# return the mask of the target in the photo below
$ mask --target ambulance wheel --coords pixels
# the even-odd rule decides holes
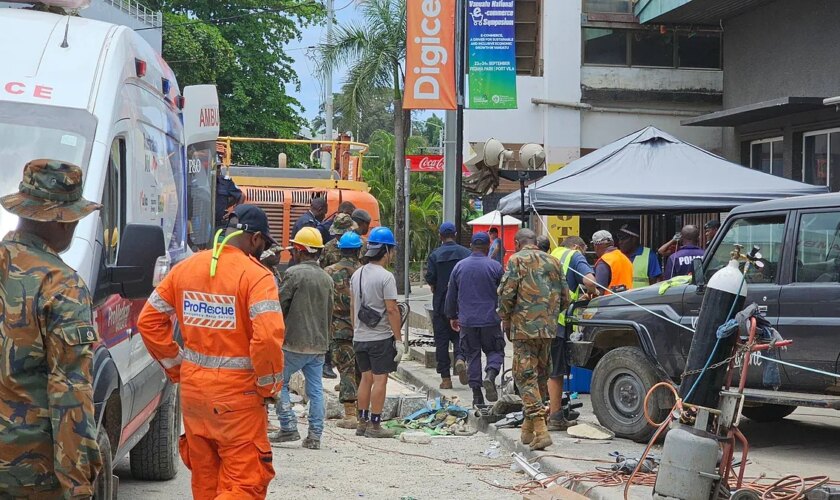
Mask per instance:
[[[117,500],[118,481],[113,474],[113,458],[110,440],[104,427],[100,427],[97,437],[97,442],[102,460],[102,468],[96,480],[94,490],[94,500]]]
[[[761,404],[754,406],[744,406],[742,412],[743,415],[753,421],[763,423],[780,421],[795,411],[797,407],[795,406],[768,404]]]
[[[160,481],[173,479],[177,474],[179,466],[179,455],[178,440],[180,432],[181,419],[180,414],[179,389],[176,385],[171,389],[169,397],[161,404],[146,434],[130,452],[130,462],[131,474],[135,479]]]
[[[612,350],[602,357],[594,369],[591,387],[591,403],[595,414],[601,424],[614,432],[616,436],[640,442],[648,441],[655,429],[645,421],[643,409],[644,398],[651,387],[660,381],[655,369],[638,347],[621,347]],[[648,406],[650,418],[660,423],[666,416],[673,403],[673,396],[667,391],[658,391],[651,396]]]

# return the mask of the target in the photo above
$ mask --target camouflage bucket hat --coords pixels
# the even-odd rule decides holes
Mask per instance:
[[[329,231],[331,235],[341,235],[349,231],[357,228],[358,226],[354,220],[349,215],[342,213],[336,215],[334,220],[331,226]]]
[[[82,171],[78,166],[55,160],[40,159],[30,161],[24,168],[22,181],[19,186],[19,192],[0,198],[0,204],[8,211],[23,218],[43,222],[76,222],[101,207],[99,204],[91,202],[82,198]]]

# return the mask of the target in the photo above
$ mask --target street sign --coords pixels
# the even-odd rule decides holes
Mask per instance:
[[[440,173],[444,171],[444,155],[406,155],[406,160],[411,161],[411,172]],[[462,165],[462,171],[466,177],[471,173],[465,165]]]

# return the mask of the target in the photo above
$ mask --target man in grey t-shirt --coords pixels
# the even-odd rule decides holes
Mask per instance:
[[[401,351],[395,343],[401,342],[401,320],[397,301],[396,278],[385,268],[390,264],[395,246],[394,236],[390,229],[378,226],[371,232],[365,255],[370,262],[357,270],[351,278],[351,296],[354,331],[353,343],[357,364],[361,373],[357,397],[359,423],[356,431],[357,435],[375,438],[393,437],[395,432],[381,427],[381,415],[385,400],[388,375],[396,370]]]

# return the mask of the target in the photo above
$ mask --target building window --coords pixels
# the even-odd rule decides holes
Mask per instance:
[[[721,69],[721,36],[719,32],[675,33],[671,30],[664,33],[658,30],[621,29],[594,27],[583,27],[583,64],[602,65],[703,69]]]
[[[542,0],[517,0],[515,4],[515,46],[517,74],[523,75],[538,76],[542,74],[540,47],[542,12]]]
[[[587,13],[628,13],[632,14],[632,0],[583,0],[583,11]]]
[[[633,31],[631,34],[631,65],[636,66],[665,67],[674,67],[674,37],[672,33],[661,34],[659,31]]]
[[[606,29],[598,28],[583,28],[584,44],[584,63],[590,64],[613,65],[626,65],[628,53],[627,48],[627,30]]]
[[[832,129],[830,130],[810,132],[804,134],[803,181],[811,184],[828,186],[832,192],[840,190],[840,129]]]
[[[763,172],[778,176],[783,176],[783,137],[776,137],[774,138],[764,139],[751,142],[750,147],[750,167]]]
[[[719,33],[678,33],[677,37],[678,55],[678,66],[684,68],[721,69],[721,38]]]

